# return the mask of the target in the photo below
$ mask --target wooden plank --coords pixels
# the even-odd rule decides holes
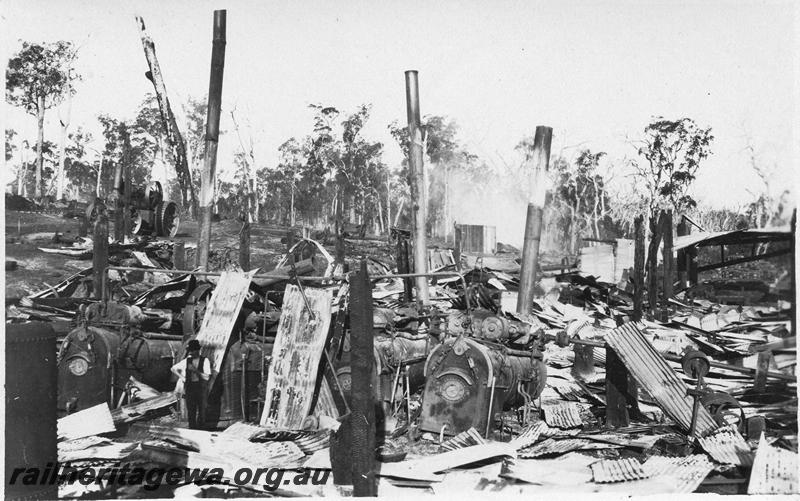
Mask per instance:
[[[260,421],[260,425],[275,428],[300,429],[304,419],[309,413],[313,397],[321,358],[330,325],[332,294],[330,289],[304,289],[311,311],[308,310],[303,294],[297,286],[287,284],[282,311],[273,351],[273,361],[269,370],[266,393],[266,404]]]

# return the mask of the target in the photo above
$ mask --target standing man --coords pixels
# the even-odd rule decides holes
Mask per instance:
[[[176,374],[184,384],[184,397],[187,408],[189,425],[190,429],[205,429],[205,414],[207,402],[207,383],[211,374],[210,360],[200,354],[200,344],[198,340],[192,339],[187,343],[185,359],[172,367],[172,372]]]

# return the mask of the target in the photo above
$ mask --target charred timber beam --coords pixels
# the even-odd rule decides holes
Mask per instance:
[[[219,132],[226,38],[226,10],[215,10],[213,21],[213,39],[207,116],[206,125],[205,150],[202,184],[200,196],[200,232],[198,246],[198,259],[197,266],[201,269],[207,269],[210,245],[212,209],[216,176],[216,166]]]
[[[637,322],[641,321],[643,312],[644,279],[645,273],[645,236],[643,216],[639,215],[634,220],[635,241],[634,254],[633,293],[633,320]]]
[[[191,173],[189,169],[185,143],[178,127],[168,99],[166,89],[156,55],[154,43],[148,34],[142,17],[136,16],[145,55],[150,70],[147,74],[148,79],[152,82],[156,95],[162,120],[164,124],[166,136],[174,159],[178,179],[181,189],[182,205],[188,207],[196,214],[196,203],[194,190],[191,180]]]
[[[426,235],[427,203],[425,199],[425,177],[423,157],[423,146],[424,140],[420,120],[420,108],[417,70],[405,71],[408,129],[408,140],[409,162],[411,178],[410,187],[413,218],[414,272],[419,273],[427,273],[427,239]],[[429,301],[428,281],[422,275],[416,279],[416,301],[426,305]]]
[[[533,174],[532,199],[528,206],[522,259],[520,275],[520,283],[517,304],[517,311],[524,314],[531,313],[533,305],[534,290],[539,257],[539,250],[546,191],[545,177],[548,167],[552,138],[552,128],[544,126],[537,126],[534,139],[533,155]]]

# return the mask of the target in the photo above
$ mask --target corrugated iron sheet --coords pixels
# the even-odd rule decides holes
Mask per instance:
[[[440,447],[443,451],[450,451],[470,446],[484,444],[487,442],[480,435],[474,427],[473,427],[452,437],[448,440],[442,443]]]
[[[306,455],[312,454],[317,451],[326,448],[330,446],[330,440],[331,432],[328,430],[322,430],[313,434],[293,440],[294,442],[300,449]]]
[[[254,424],[243,422],[235,422],[223,431],[222,434],[228,436],[233,436],[247,440],[249,440],[261,433],[263,428]]]
[[[620,482],[643,479],[649,476],[643,469],[641,464],[635,459],[629,458],[614,460],[600,460],[590,465],[593,473],[593,481],[596,483],[603,483]]]
[[[580,411],[581,407],[575,402],[561,402],[557,403],[541,404],[546,423],[550,426],[567,429],[579,427],[583,424],[580,417]]]
[[[549,439],[543,441],[527,449],[518,452],[518,457],[525,459],[535,458],[543,456],[556,455],[578,450],[604,449],[619,448],[622,446],[597,442],[585,439],[570,438],[561,440]]]
[[[70,439],[80,438],[115,431],[116,429],[108,406],[105,402],[86,409],[63,417],[57,420],[57,434],[59,438]]]
[[[519,450],[527,447],[535,443],[546,428],[547,430],[547,423],[540,421],[526,428],[517,438],[513,439],[510,443],[514,445]]]
[[[635,324],[627,323],[609,332],[606,337],[607,344],[612,347],[633,376],[659,404],[668,415],[687,430],[690,428],[693,408],[693,399],[687,395],[688,387],[647,340]],[[717,427],[715,421],[705,408],[701,407],[698,412],[696,428],[700,436],[709,433]]]
[[[713,469],[713,465],[704,454],[697,454],[684,457],[651,456],[642,466],[646,474],[653,479],[660,478],[669,478],[677,493],[690,493],[697,489],[704,479]]]
[[[737,429],[732,426],[725,426],[707,436],[698,440],[704,450],[716,461],[720,463],[742,466],[748,466],[752,464],[753,455],[749,447]]]
[[[650,435],[635,437],[621,433],[604,433],[602,434],[581,435],[581,438],[607,443],[640,449],[649,449],[653,447],[657,441],[663,437],[663,435]]]
[[[747,492],[749,494],[795,494],[799,492],[798,483],[798,455],[790,451],[768,445],[762,433],[754,460]]]

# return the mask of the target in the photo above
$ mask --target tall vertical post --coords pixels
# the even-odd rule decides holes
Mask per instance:
[[[173,268],[177,270],[185,270],[185,245],[183,241],[175,241],[173,244]]]
[[[673,226],[672,211],[670,210],[663,213],[662,232],[664,242],[663,249],[663,298],[665,308],[668,308],[668,301],[672,298],[673,292],[673,238],[672,234]]]
[[[130,149],[131,151],[130,138],[127,126],[124,130],[124,148],[122,169],[124,182],[123,185],[123,229],[124,237],[130,238],[132,228],[130,207],[131,203],[132,185],[132,172]]]
[[[206,127],[205,152],[200,199],[200,231],[197,258],[197,266],[203,270],[207,270],[210,247],[211,223],[212,209],[216,176],[216,166],[219,130],[226,38],[226,10],[215,10],[213,21],[213,40],[207,116]]]
[[[102,298],[102,288],[104,272],[108,265],[108,217],[106,207],[99,199],[96,203],[97,218],[94,223],[93,232],[93,296],[98,299]]]
[[[124,205],[123,170],[123,165],[120,161],[115,164],[114,175],[114,185],[113,189],[115,213],[114,216],[114,240],[119,242],[123,241],[125,233],[124,232],[123,211]]]
[[[791,242],[791,266],[790,271],[791,289],[791,331],[793,336],[797,336],[796,301],[796,265],[795,261],[796,257],[796,229],[797,223],[796,219],[797,213],[796,207],[793,211],[791,222],[791,231],[792,235]]]
[[[654,212],[650,217],[649,225],[651,232],[651,238],[647,258],[647,271],[648,307],[650,318],[655,318],[658,300],[658,281],[657,277],[658,259],[658,249],[660,245],[663,212],[661,216]]]
[[[677,250],[676,265],[676,271],[681,288],[685,288],[689,286],[688,274],[689,268],[689,263],[687,249],[685,248]],[[676,233],[677,237],[685,236],[690,234],[689,226],[684,216],[681,216],[679,222],[676,226]]]
[[[405,71],[408,127],[408,146],[410,171],[412,179],[410,185],[413,220],[414,273],[427,273],[427,244],[426,231],[427,207],[423,153],[423,135],[421,127],[418,81],[418,72],[414,70]],[[427,277],[416,277],[416,291],[418,303],[427,304],[429,300],[429,295]]]
[[[520,275],[520,283],[517,304],[517,311],[524,314],[532,312],[533,302],[543,217],[543,210],[546,192],[545,177],[548,168],[552,137],[552,127],[537,126],[534,139],[534,145],[532,157],[533,177],[533,185],[531,189],[531,199],[527,209],[526,223],[523,252]]]
[[[371,284],[369,280],[366,260],[361,259],[359,269],[351,283],[351,298],[350,302],[351,312],[351,397],[352,401],[350,422],[352,433],[352,465],[353,495],[359,497],[371,497],[377,494],[374,469],[375,443],[376,426],[375,422],[374,379],[374,340]]]
[[[634,217],[634,236],[635,240],[634,247],[633,297],[633,321],[642,321],[645,267],[645,242],[644,219],[642,215]]]
[[[250,252],[251,234],[249,218],[247,214],[243,214],[245,218],[239,236],[239,263],[241,268],[245,271],[250,270]]]

